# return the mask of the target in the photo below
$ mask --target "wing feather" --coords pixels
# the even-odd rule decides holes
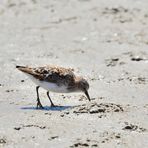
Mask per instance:
[[[45,66],[47,67],[43,67],[33,68],[33,70],[35,75],[34,76],[40,80],[43,81],[43,80],[49,82],[55,83],[60,86],[61,85],[68,85],[68,86],[73,84],[75,80],[75,76],[72,69],[69,69],[61,67],[49,66]]]

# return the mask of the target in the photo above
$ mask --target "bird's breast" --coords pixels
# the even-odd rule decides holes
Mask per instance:
[[[59,86],[58,84],[50,82],[45,81],[41,81],[31,76],[30,76],[33,82],[39,86],[49,91],[60,93],[69,93],[69,92],[66,85],[61,85]]]
[[[60,85],[59,87],[56,83],[52,83],[44,81],[40,81],[39,86],[40,86],[49,91],[60,93],[68,93],[68,90],[66,86],[64,85]]]

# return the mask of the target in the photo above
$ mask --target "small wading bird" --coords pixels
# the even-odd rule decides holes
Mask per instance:
[[[76,76],[73,72],[73,71],[74,70],[61,67],[55,66],[46,66],[33,68],[26,66],[27,67],[21,66],[16,66],[16,68],[28,75],[32,80],[33,82],[37,84],[36,90],[37,94],[37,108],[43,108],[42,104],[41,104],[38,91],[39,87],[41,87],[47,90],[47,95],[50,101],[52,107],[54,107],[55,106],[51,99],[49,95],[49,91],[58,93],[62,93],[79,92],[84,92],[90,102],[90,98],[88,93],[89,85],[87,81],[84,78]]]

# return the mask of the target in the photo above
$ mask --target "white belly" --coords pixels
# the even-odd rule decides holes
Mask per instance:
[[[54,83],[47,82],[45,81],[41,81],[37,79],[36,79],[32,76],[29,75],[29,76],[32,80],[34,83],[43,88],[49,91],[60,93],[68,93],[68,91],[66,87],[67,86],[63,86],[65,85],[59,87],[59,86]]]

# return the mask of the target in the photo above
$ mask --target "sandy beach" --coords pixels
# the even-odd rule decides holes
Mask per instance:
[[[0,147],[5,148],[81,148],[148,148],[148,48],[148,0],[58,0],[51,1],[47,0],[1,0],[0,3]],[[36,109],[36,93],[35,89],[36,85],[25,75],[16,69],[16,65],[42,66],[47,64],[57,65],[69,68],[73,68],[75,73],[86,78],[90,85],[89,93],[91,98],[91,102],[81,93],[60,94],[51,92],[50,95],[54,103],[60,107],[50,108],[50,103],[47,97],[45,89],[40,89],[40,100],[46,109]]]

